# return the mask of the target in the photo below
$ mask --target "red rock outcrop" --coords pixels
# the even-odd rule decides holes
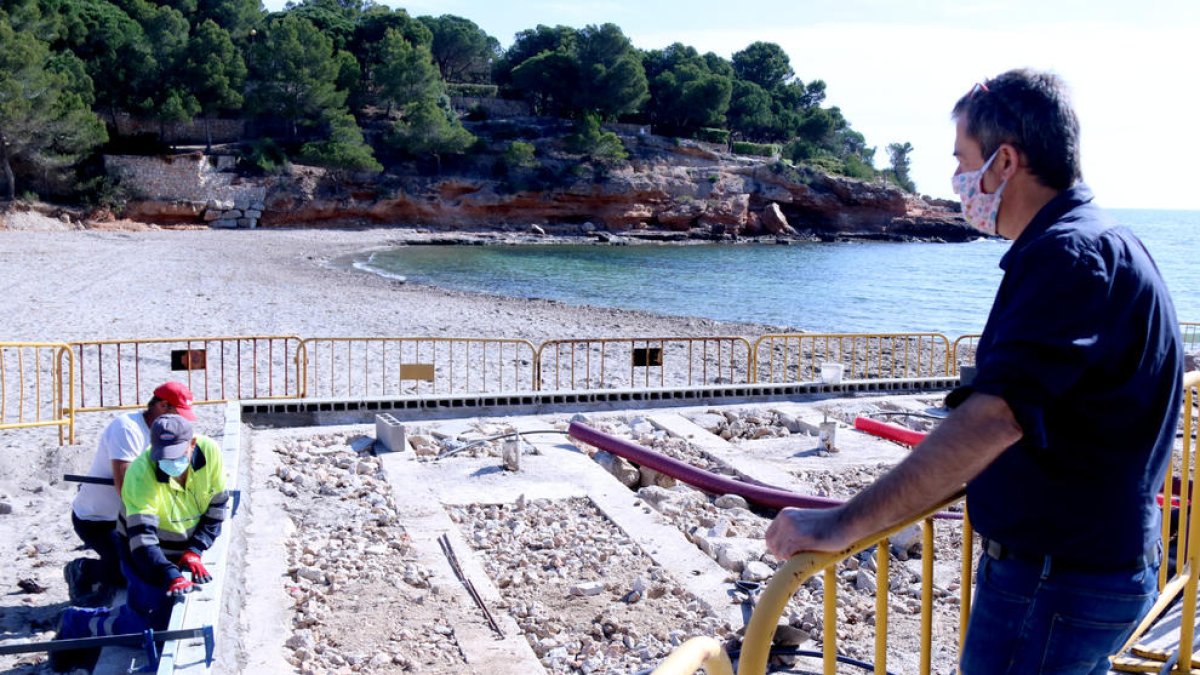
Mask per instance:
[[[642,160],[608,171],[602,178],[588,177],[546,189],[513,189],[510,183],[495,179],[459,176],[425,177],[333,176],[320,169],[299,166],[292,175],[265,179],[266,196],[260,222],[262,226],[322,224],[405,224],[451,229],[493,229],[508,225],[526,227],[535,223],[553,225],[590,223],[617,232],[646,227],[681,232],[709,231],[723,235],[794,234],[797,230],[812,237],[843,236],[962,239],[976,236],[964,224],[954,204],[911,195],[881,182],[864,182],[776,162],[747,162],[698,151],[654,161]],[[159,204],[132,204],[132,211],[152,221],[178,222],[189,214]]]

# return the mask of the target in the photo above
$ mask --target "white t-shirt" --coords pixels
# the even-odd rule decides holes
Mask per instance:
[[[132,462],[149,446],[150,430],[143,417],[144,409],[119,416],[107,426],[102,434],[88,476],[113,479],[112,460]],[[116,521],[120,510],[121,499],[114,486],[82,483],[72,505],[75,515],[82,520],[101,521]]]

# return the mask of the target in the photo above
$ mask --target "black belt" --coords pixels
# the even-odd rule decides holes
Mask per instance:
[[[1085,560],[1071,559],[1060,556],[1040,555],[1017,550],[993,540],[983,538],[982,545],[984,553],[995,560],[1013,560],[1040,567],[1047,570],[1069,571],[1087,573],[1110,573],[1140,570],[1158,561],[1158,542],[1135,558],[1117,561],[1103,559]]]

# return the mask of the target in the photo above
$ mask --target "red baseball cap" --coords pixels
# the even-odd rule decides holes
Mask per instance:
[[[164,384],[155,389],[153,395],[175,407],[179,415],[190,421],[198,419],[192,409],[193,395],[189,388],[180,382],[172,381]]]

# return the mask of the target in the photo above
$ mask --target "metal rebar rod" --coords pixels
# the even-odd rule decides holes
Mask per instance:
[[[144,633],[131,633],[107,636],[100,636],[72,639],[16,643],[0,645],[0,654],[10,654],[85,649],[115,645],[141,646],[147,637]],[[153,632],[153,641],[165,641],[203,637],[210,631],[212,627],[204,626],[195,628]]]
[[[463,572],[447,535],[443,534],[439,537],[438,541],[456,576],[466,589],[471,598],[481,610],[489,625],[501,638],[505,637],[504,633],[485,604],[472,583]]]

